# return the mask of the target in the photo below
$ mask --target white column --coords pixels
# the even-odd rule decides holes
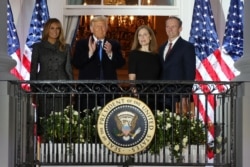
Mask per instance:
[[[244,43],[243,56],[235,63],[235,67],[242,73],[233,80],[236,81],[250,81],[250,47],[248,46],[250,43],[250,30],[249,32],[250,26],[250,22],[249,18],[250,12],[249,10],[250,6],[250,2],[249,0],[245,0],[244,3]]]
[[[8,108],[6,108],[6,104],[8,104],[8,102],[5,97],[7,96],[6,93],[5,89],[7,89],[7,83],[4,81],[0,81],[0,99],[1,97],[0,104],[2,109],[0,119],[0,149],[0,158],[1,166],[6,167],[8,167],[8,149],[9,141],[8,143],[9,134],[8,132],[9,128],[8,124],[9,116]],[[5,98],[2,98],[3,97]]]
[[[250,83],[248,82],[243,82],[238,88],[238,95],[236,103],[236,112],[235,116],[236,124],[236,137],[235,135],[236,143],[236,151],[234,154],[236,157],[236,166],[239,167],[249,167],[250,161],[249,157],[250,153],[250,129],[249,131],[250,121],[249,123],[250,114],[249,110],[250,106],[249,102],[250,100]]]
[[[0,166],[3,167],[7,167],[14,166],[14,157],[15,155],[12,148],[13,148],[14,144],[13,139],[11,143],[10,141],[12,137],[14,139],[13,133],[13,130],[10,130],[9,119],[10,121],[10,104],[8,88],[8,82],[5,80],[15,80],[15,77],[10,74],[10,69],[14,67],[16,63],[14,59],[13,61],[7,54],[7,4],[7,0],[0,0],[0,54],[0,104],[1,108],[0,117],[0,160]]]
[[[15,60],[12,59],[8,56],[7,51],[7,13],[7,0],[1,0],[0,3],[0,22],[3,24],[0,24],[0,62],[0,80],[15,80],[16,78],[12,75],[10,73],[10,69],[12,69],[16,64]]]
[[[250,162],[249,156],[250,152],[250,133],[249,128],[250,124],[249,120],[250,116],[250,110],[249,112],[250,104],[249,105],[250,97],[250,83],[247,81],[250,81],[250,47],[248,46],[250,43],[250,31],[249,33],[250,26],[250,22],[249,18],[250,14],[249,7],[250,9],[250,2],[249,0],[245,0],[244,3],[244,48],[243,57],[242,57],[235,63],[235,67],[242,73],[239,76],[234,79],[234,81],[245,81],[238,89],[238,95],[236,109],[236,127],[237,125],[236,134],[236,166],[247,167],[249,166]]]

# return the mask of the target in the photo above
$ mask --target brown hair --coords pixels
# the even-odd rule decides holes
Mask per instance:
[[[171,19],[177,20],[179,24],[179,27],[182,27],[182,23],[181,19],[175,16],[169,16],[166,21],[167,21]]]
[[[149,26],[145,25],[140,25],[142,26],[138,27],[135,33],[133,43],[131,49],[132,50],[137,50],[141,48],[141,46],[138,39],[138,34],[141,29],[146,29],[149,33],[150,37],[151,35],[151,40],[149,46],[149,51],[156,53],[157,53],[158,46],[157,43],[156,38],[154,32]]]
[[[49,30],[52,23],[55,23],[59,25],[60,29],[60,33],[58,38],[57,41],[59,44],[59,49],[60,51],[64,51],[65,49],[66,42],[65,40],[63,31],[61,22],[56,18],[51,18],[45,23],[43,32],[42,33],[42,39],[43,41],[47,41],[49,36]]]

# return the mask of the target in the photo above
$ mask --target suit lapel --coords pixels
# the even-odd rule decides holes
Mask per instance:
[[[169,54],[166,59],[170,59],[168,58],[173,56],[172,55],[176,52],[176,48],[181,48],[182,39],[180,36],[179,38],[172,47],[172,48]]]

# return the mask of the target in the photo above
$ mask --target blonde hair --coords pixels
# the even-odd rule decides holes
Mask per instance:
[[[134,38],[132,45],[131,50],[137,50],[141,48],[141,46],[139,42],[138,35],[139,31],[142,29],[146,29],[148,31],[151,38],[149,45],[149,51],[150,51],[154,53],[158,53],[157,52],[158,47],[156,39],[154,32],[149,26],[145,25],[140,25],[142,26],[138,27],[135,33]]]
[[[60,31],[59,37],[58,37],[57,41],[59,44],[59,49],[60,51],[64,51],[65,49],[66,42],[65,40],[63,31],[61,22],[56,18],[51,18],[45,23],[43,32],[42,33],[42,41],[47,41],[49,37],[49,30],[52,23],[57,23],[55,24],[59,25]]]
[[[108,18],[104,16],[100,15],[101,16],[96,16],[91,19],[90,23],[90,27],[92,27],[94,22],[98,22],[101,21],[105,22],[106,28],[108,28]]]

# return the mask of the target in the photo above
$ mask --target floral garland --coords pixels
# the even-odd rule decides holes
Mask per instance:
[[[195,145],[206,144],[207,141],[205,125],[200,119],[179,114],[173,113],[168,110],[163,112],[158,110],[155,111],[156,127],[155,138],[148,147],[149,151],[154,154],[158,154],[162,148],[167,146],[170,150],[172,156],[174,156],[177,160],[181,160],[182,151],[189,145]],[[98,119],[98,115],[102,107],[97,107],[91,110],[86,109],[81,113],[73,109],[73,106],[67,106],[63,112],[53,112],[46,118],[41,118],[40,122],[44,130],[43,137],[43,142],[47,142],[51,141],[54,143],[100,143],[96,128],[96,120]],[[217,153],[221,151],[218,144],[222,140],[219,135],[216,139],[217,144],[216,149],[211,145],[207,148],[214,150]]]
[[[157,112],[156,110],[156,121],[157,123],[155,137],[156,142],[153,141],[150,146],[150,149],[151,153],[159,153],[161,149],[167,146],[168,146],[170,150],[172,155],[178,160],[180,160],[183,149],[190,145],[194,144],[197,145],[201,144],[205,144],[206,140],[205,127],[202,121],[198,119],[191,118],[187,115],[182,115],[170,112],[169,110],[162,112],[158,110]]]

